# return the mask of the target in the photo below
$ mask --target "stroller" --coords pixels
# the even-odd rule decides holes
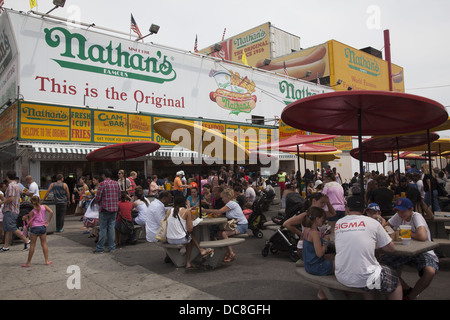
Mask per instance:
[[[263,207],[265,202],[267,198],[265,193],[263,191],[260,196],[256,198],[252,206],[252,212],[249,217],[248,220],[248,228],[253,231],[254,236],[258,238],[259,239],[263,238],[263,234],[261,230],[263,226],[263,225],[267,220],[263,213]]]
[[[263,205],[262,208],[263,211],[268,211],[272,202],[274,199],[276,195],[275,191],[272,185],[271,185],[268,180],[266,187],[263,191],[263,192],[265,195],[265,199],[263,203],[261,204]]]
[[[261,251],[263,257],[268,257],[269,250],[273,255],[279,252],[279,251],[283,252],[287,252],[291,261],[295,262],[299,260],[299,256],[297,250],[297,244],[299,237],[291,232],[285,228],[281,227],[274,234],[270,239],[266,241],[265,247]]]
[[[296,192],[291,192],[293,193],[289,193],[286,197],[286,204],[284,216],[283,214],[279,214],[276,216],[272,218],[272,220],[275,224],[282,225],[286,220],[299,213],[300,213],[305,202],[305,200],[300,194]]]

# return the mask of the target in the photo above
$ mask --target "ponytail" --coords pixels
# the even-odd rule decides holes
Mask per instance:
[[[175,218],[177,218],[180,208],[185,207],[186,201],[184,197],[185,196],[176,196],[174,199],[173,216]]]
[[[312,226],[316,219],[318,219],[326,216],[326,213],[324,209],[317,207],[310,207],[307,211],[305,216],[302,221],[302,226],[306,228],[312,228]]]

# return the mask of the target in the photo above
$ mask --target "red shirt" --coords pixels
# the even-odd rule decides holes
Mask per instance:
[[[99,184],[96,195],[95,199],[96,203],[99,203],[99,211],[105,210],[109,212],[118,212],[119,206],[119,200],[121,195],[121,191],[118,182],[114,181],[109,178],[107,178]]]
[[[120,201],[119,204],[119,209],[116,221],[120,224],[121,216],[129,221],[132,221],[132,211],[133,205],[132,203],[128,201],[123,201],[125,202]]]

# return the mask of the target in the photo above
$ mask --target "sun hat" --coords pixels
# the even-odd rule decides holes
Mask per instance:
[[[371,203],[367,206],[366,210],[368,210],[381,211],[381,210],[378,204],[376,203]]]
[[[400,210],[405,211],[410,209],[413,208],[413,205],[410,199],[406,198],[399,198],[396,203],[394,208]]]

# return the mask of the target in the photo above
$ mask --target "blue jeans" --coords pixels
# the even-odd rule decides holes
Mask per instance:
[[[104,211],[102,210],[99,214],[99,236],[96,248],[96,251],[103,252],[106,239],[108,239],[107,246],[110,251],[115,250],[115,224],[117,212],[112,212]]]
[[[433,190],[433,195],[434,211],[437,212],[441,211],[439,204],[438,197],[438,192],[437,190]],[[431,209],[431,198],[430,193],[429,191],[425,193],[424,201]]]

